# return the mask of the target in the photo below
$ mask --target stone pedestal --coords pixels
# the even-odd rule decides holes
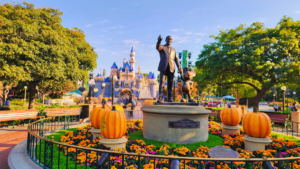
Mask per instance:
[[[229,136],[229,134],[238,133],[240,134],[240,130],[241,126],[240,125],[232,126],[227,125],[223,124],[222,123],[221,129],[222,127],[222,135],[228,134]]]
[[[254,151],[261,150],[265,150],[265,146],[271,143],[272,141],[269,137],[261,138],[251,137],[247,135],[244,136],[245,150]]]
[[[95,137],[99,137],[103,138],[103,135],[102,137],[100,129],[97,129],[93,127],[90,129],[90,131],[93,136],[93,140],[97,138]]]
[[[296,132],[300,132],[300,111],[291,111],[291,120],[293,123],[293,131]]]
[[[126,144],[127,140],[124,135],[122,138],[116,139],[110,139],[102,137],[102,138],[98,141],[102,144],[107,147],[111,148],[111,150],[112,150],[120,148],[123,149],[121,148],[126,148]]]
[[[176,103],[171,104],[155,105],[144,106],[140,109],[143,111],[143,133],[144,137],[149,139],[180,144],[191,144],[197,142],[203,141],[207,141],[208,137],[208,116],[211,111],[206,109],[202,106],[196,105],[191,105]]]

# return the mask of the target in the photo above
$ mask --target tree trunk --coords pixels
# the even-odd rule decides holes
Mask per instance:
[[[270,88],[265,88],[261,89],[260,91],[258,91],[256,96],[252,98],[248,98],[248,105],[249,107],[253,107],[253,112],[258,112],[259,110],[259,103],[261,99],[264,95]]]
[[[35,93],[36,87],[38,83],[39,82],[30,82],[29,85],[29,105],[28,109],[32,109],[34,108],[35,100]]]
[[[42,103],[44,106],[45,93],[46,92],[42,91]]]

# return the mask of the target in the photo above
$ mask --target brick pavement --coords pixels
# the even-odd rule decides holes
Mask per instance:
[[[13,131],[12,129],[12,131],[8,133],[0,134],[0,163],[1,169],[9,169],[8,162],[8,157],[11,150],[18,144],[27,138],[27,132],[26,130],[22,131]]]

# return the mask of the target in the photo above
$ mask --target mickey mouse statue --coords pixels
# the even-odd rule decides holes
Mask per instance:
[[[182,88],[183,100],[182,98],[181,102],[187,102],[187,98],[188,96],[188,101],[191,102],[196,102],[196,100],[195,99],[191,99],[191,92],[193,87],[193,83],[192,80],[195,75],[196,77],[196,73],[195,70],[191,71],[187,71],[189,70],[186,68],[183,69],[184,76],[182,77],[181,75],[182,83]]]

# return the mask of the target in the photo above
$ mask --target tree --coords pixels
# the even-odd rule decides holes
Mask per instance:
[[[258,22],[254,23],[249,27],[245,25],[241,25],[235,29],[225,30],[221,30],[218,36],[210,36],[215,39],[215,42],[205,45],[195,65],[202,71],[203,80],[218,84],[218,85],[247,84],[256,90],[256,96],[249,98],[248,102],[249,106],[253,106],[253,111],[257,113],[259,102],[264,94],[275,84],[283,85],[282,84],[294,83],[295,77],[299,76],[300,70],[300,63],[299,58],[300,54],[299,45],[299,37],[300,25],[299,21],[293,21],[291,18],[283,17],[275,28],[265,28],[263,24]]]
[[[103,70],[103,75],[102,73],[103,77],[104,78],[105,78],[106,72],[104,68]]]
[[[10,81],[14,80],[23,81],[29,84],[29,109],[33,108],[35,100],[35,94],[36,86],[43,81],[54,80],[57,82],[63,82],[67,80],[81,80],[87,77],[86,71],[92,71],[96,66],[96,62],[97,54],[92,51],[92,47],[85,40],[85,35],[80,29],[76,28],[71,29],[63,27],[61,16],[63,14],[59,9],[47,8],[34,8],[34,4],[23,2],[16,4],[12,4],[6,3],[0,6],[0,59],[0,80],[3,79]]]
[[[146,78],[148,75],[148,73],[143,73],[143,76]]]

